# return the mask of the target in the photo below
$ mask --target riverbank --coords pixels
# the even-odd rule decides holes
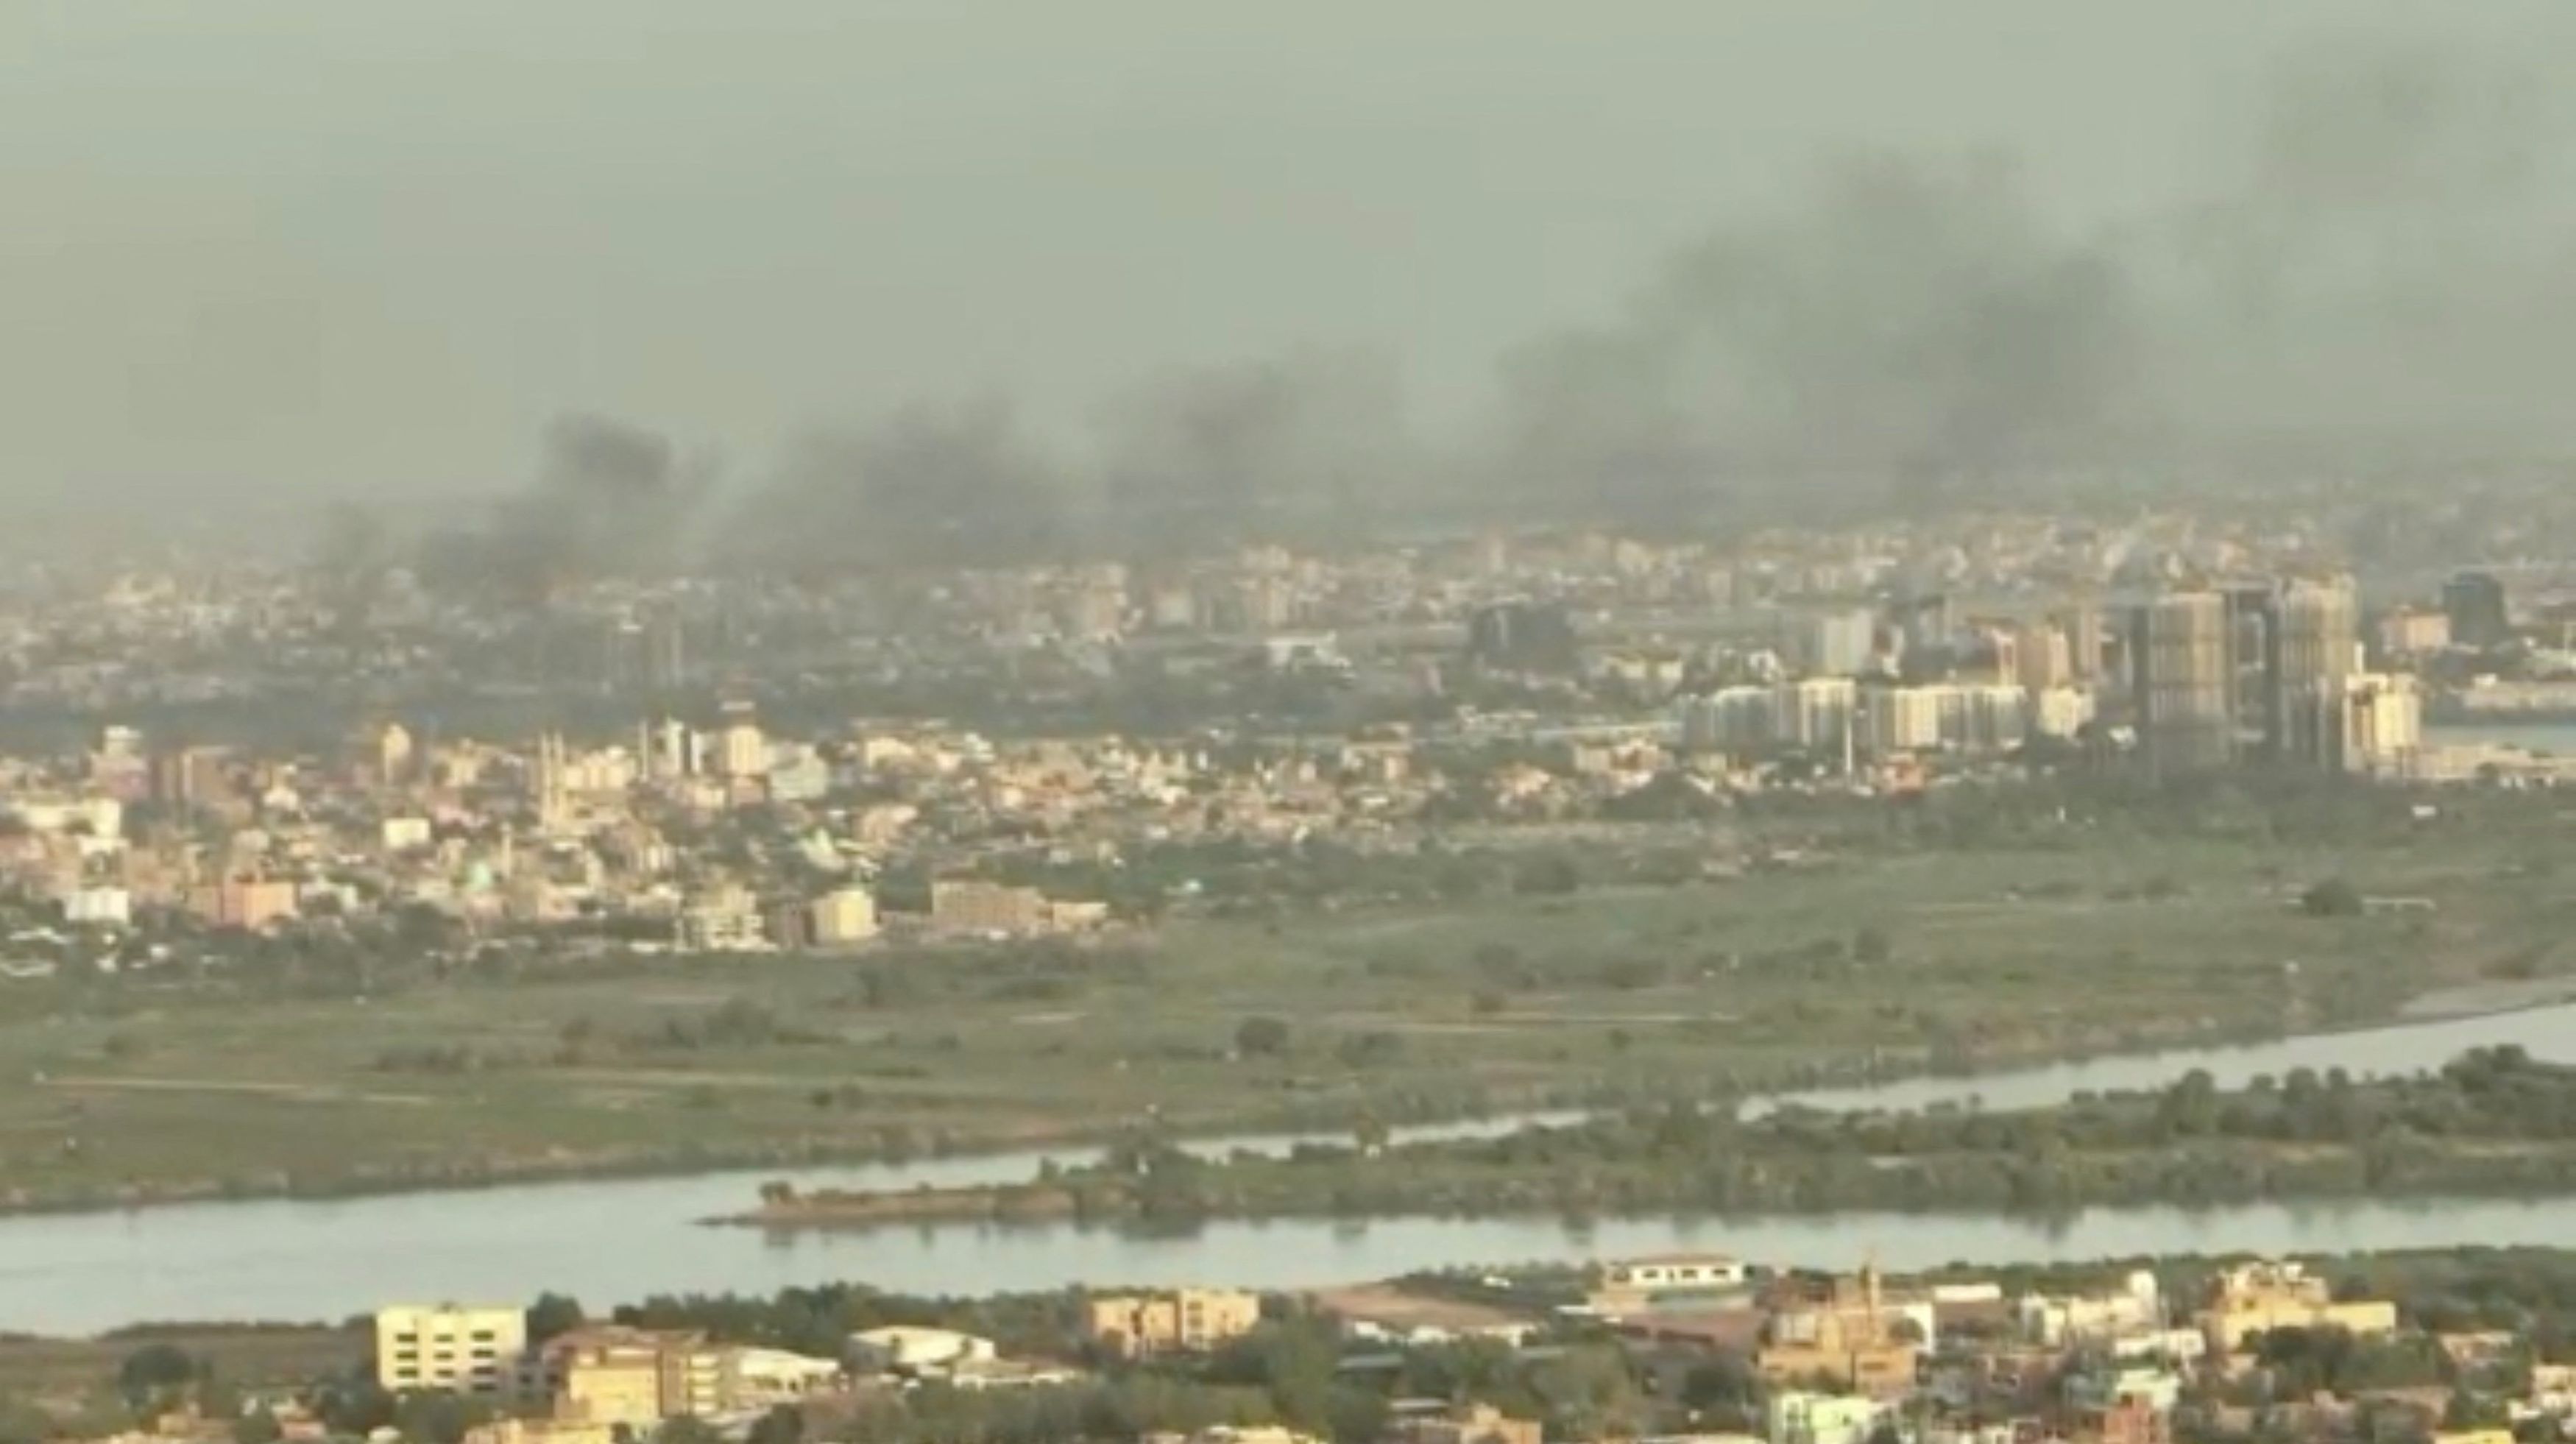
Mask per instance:
[[[1467,1107],[1442,1107],[1363,1097],[1242,1113],[1161,1114],[1120,1123],[1044,1124],[937,1130],[924,1139],[890,1140],[883,1132],[727,1143],[695,1140],[672,1147],[586,1151],[559,1147],[529,1154],[384,1166],[355,1165],[347,1172],[315,1176],[273,1169],[214,1178],[146,1180],[49,1192],[19,1186],[0,1188],[0,1217],[136,1210],[226,1202],[351,1200],[544,1184],[699,1177],[730,1172],[829,1168],[902,1170],[923,1162],[1028,1159],[1039,1153],[1099,1151],[1149,1123],[1160,1137],[1219,1153],[1349,1139],[1363,1119],[1399,1134],[1504,1131],[1527,1120],[1673,1102],[1723,1103],[1735,1095],[1714,1091],[1683,1095],[1605,1086],[1588,1089],[1482,1093]],[[1752,1080],[1751,1100],[1926,1082],[1968,1085],[2056,1065],[2145,1060],[2194,1049],[2255,1047],[2283,1035],[2212,1026],[2161,1038],[2151,1047],[2124,1047],[2157,1030],[2138,1030],[2086,1046],[1996,1050],[1972,1070],[1943,1064],[1926,1053],[1845,1058]],[[2298,1035],[2323,1038],[2354,1028]]]
[[[316,1178],[275,1172],[198,1180],[144,1181],[47,1197],[20,1186],[0,1189],[0,1217],[107,1213],[280,1201],[331,1202],[473,1193],[529,1186],[693,1180],[827,1171],[887,1174],[886,1191],[916,1192],[923,1173],[968,1172],[980,1183],[1025,1183],[1050,1156],[1094,1153],[1135,1134],[1141,1119],[1125,1123],[940,1132],[920,1146],[890,1146],[882,1134],[590,1152],[564,1150],[462,1163],[439,1159],[393,1173],[370,1169]],[[2347,1041],[2425,1037],[2567,1010],[2573,1060],[2576,1048],[2576,979],[2552,978],[2517,984],[2471,985],[2422,995],[2392,1018],[2284,1035],[2212,1028],[2177,1043],[2141,1049],[2059,1047],[1993,1057],[1974,1071],[1941,1065],[1926,1055],[1872,1057],[1804,1069],[1742,1099],[1755,1112],[1784,1100],[1837,1111],[1965,1105],[2019,1107],[2033,1099],[2150,1086],[2192,1068],[2288,1071],[2301,1053],[2335,1051]],[[1481,1099],[1478,1107],[1398,1115],[1349,1103],[1276,1109],[1244,1118],[1202,1114],[1157,1120],[1157,1138],[1211,1156],[1350,1143],[1362,1118],[1390,1127],[1390,1142],[1499,1134],[1524,1126],[1671,1102],[1717,1106],[1726,1095],[1697,1097],[1597,1090]],[[960,1202],[927,1215],[889,1214],[876,1222],[971,1219],[978,1210]],[[1014,1218],[1077,1217],[1040,1198],[1014,1203]],[[2380,1065],[2363,1056],[2359,1072],[2412,1071],[2428,1061],[2419,1055]],[[2489,1041],[2459,1034],[2459,1047]]]
[[[759,1207],[704,1222],[773,1230],[879,1228],[895,1224],[1168,1224],[1222,1218],[1552,1215],[1583,1217],[1668,1211],[1983,1210],[2046,1216],[2106,1203],[2148,1201],[2194,1205],[2433,1194],[2527,1196],[2576,1192],[2576,1071],[2508,1048],[2471,1052],[2435,1071],[2379,1080],[2305,1070],[2229,1092],[2198,1072],[2158,1091],[2088,1097],[2038,1110],[1834,1115],[1787,1107],[1754,1118],[1678,1105],[1483,1139],[1299,1148],[1285,1157],[1242,1154],[1214,1161],[1146,1140],[1130,1141],[1096,1167],[1044,1168],[1032,1179],[947,1188],[803,1193],[784,1183],[766,1186]]]
[[[515,1297],[537,1288],[597,1298],[781,1287],[860,1277],[890,1288],[939,1293],[1090,1284],[1179,1285],[1219,1278],[1298,1288],[1491,1259],[1560,1260],[1715,1248],[1749,1257],[1784,1257],[1873,1245],[1888,1263],[2009,1262],[2216,1248],[2286,1251],[2556,1242],[2576,1233],[2576,1203],[2499,1198],[2336,1199],[2181,1207],[2118,1204],[2066,1213],[1666,1209],[1639,1216],[1321,1217],[1235,1222],[787,1230],[700,1228],[693,1220],[746,1210],[763,1182],[788,1177],[802,1190],[912,1188],[1029,1181],[1047,1154],[1034,1151],[840,1168],[743,1170],[308,1200],[271,1199],[29,1216],[0,1221],[0,1330],[95,1331],[138,1319],[199,1317],[216,1298],[239,1317],[341,1318],[396,1297]],[[2474,1046],[2522,1046],[2538,1056],[2576,1062],[2576,1009],[2543,1008],[2231,1048],[2156,1054],[1939,1083],[1922,1078],[1869,1091],[1860,1106],[1902,1110],[2009,1106],[2010,1101],[2162,1086],[2192,1069],[2228,1087],[2342,1065],[2357,1074],[2417,1071]],[[1314,1137],[1347,1145],[1346,1126]]]

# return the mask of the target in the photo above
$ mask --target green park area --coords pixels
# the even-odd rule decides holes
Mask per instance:
[[[2576,907],[2546,866],[2567,826],[2550,800],[2493,796],[2421,816],[2393,797],[2359,817],[2178,808],[2167,824],[2096,827],[2052,813],[1998,827],[1743,822],[1707,832],[1708,867],[1643,883],[1597,865],[1608,844],[1588,843],[1563,867],[1540,839],[1491,868],[1492,885],[1395,902],[1364,895],[1232,911],[1183,907],[1096,940],[737,958],[558,956],[504,949],[453,967],[268,961],[255,978],[209,966],[0,986],[0,1183],[15,1206],[441,1186],[525,1177],[866,1159],[1018,1145],[1061,1147],[1065,1159],[1149,1121],[1176,1134],[1298,1126],[1338,1131],[1527,1108],[1714,1100],[1751,1091],[2343,1027],[2390,1019],[2429,996],[2477,1006],[2534,999],[2576,968]]]

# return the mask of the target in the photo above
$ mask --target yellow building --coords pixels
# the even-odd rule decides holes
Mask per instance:
[[[525,1314],[517,1308],[464,1308],[444,1304],[436,1307],[400,1306],[380,1310],[375,1317],[375,1366],[378,1385],[393,1393],[440,1390],[495,1398],[513,1392],[516,1363],[526,1347]]]
[[[249,876],[229,876],[219,882],[192,889],[188,899],[191,910],[211,928],[258,931],[297,916],[298,902],[294,883]]]
[[[726,1410],[726,1349],[708,1344],[700,1334],[602,1326],[580,1329],[548,1342],[542,1352],[543,1371],[559,1418],[624,1426],[650,1426],[672,1417],[712,1415]]]
[[[1542,1444],[1543,1427],[1538,1421],[1513,1418],[1485,1404],[1456,1408],[1446,1415],[1406,1420],[1392,1426],[1389,1437],[1396,1444]]]
[[[2387,1335],[2397,1328],[2395,1304],[2376,1300],[2336,1302],[2325,1280],[2308,1274],[2297,1262],[2252,1263],[2223,1272],[2214,1280],[2205,1306],[2195,1317],[2212,1350],[2222,1355],[2238,1352],[2248,1337],[2278,1329],[2340,1329],[2358,1336]]]
[[[548,1342],[539,1353],[539,1370],[558,1419],[631,1428],[648,1427],[679,1416],[704,1418],[803,1400],[834,1387],[841,1380],[840,1364],[775,1350],[711,1343],[698,1333],[601,1326],[577,1330]]]
[[[931,927],[938,932],[952,934],[1029,934],[1046,930],[1050,923],[1047,901],[1037,889],[968,879],[934,881],[931,890]]]
[[[1135,1358],[1161,1353],[1205,1351],[1246,1335],[1260,1322],[1259,1296],[1244,1291],[1184,1289],[1144,1294],[1094,1296],[1088,1301],[1085,1318],[1086,1341],[1122,1357]]]
[[[1755,1360],[1756,1371],[1772,1385],[1793,1385],[1821,1379],[1874,1399],[1907,1393],[1915,1387],[1921,1350],[1929,1341],[1929,1306],[1917,1301],[1889,1301],[1875,1266],[1865,1266],[1856,1276],[1835,1278],[1821,1297],[1793,1298],[1775,1305]]]
[[[828,948],[854,946],[874,939],[879,934],[879,921],[874,895],[864,888],[853,887],[836,890],[813,901],[809,910],[811,935],[816,945]]]

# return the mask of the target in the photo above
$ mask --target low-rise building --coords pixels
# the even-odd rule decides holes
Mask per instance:
[[[1512,1418],[1487,1405],[1477,1404],[1453,1409],[1446,1414],[1401,1420],[1388,1433],[1392,1444],[1542,1444],[1543,1430],[1539,1421]]]
[[[485,1397],[505,1397],[514,1391],[515,1367],[526,1346],[525,1312],[513,1307],[439,1306],[394,1306],[378,1311],[374,1320],[376,1380],[388,1392],[446,1391]]]
[[[1120,1357],[1135,1358],[1173,1352],[1196,1352],[1212,1349],[1249,1333],[1260,1321],[1260,1297],[1249,1292],[1213,1289],[1183,1289],[1148,1293],[1093,1296],[1086,1302],[1085,1341]]]
[[[958,1364],[993,1360],[998,1353],[992,1340],[953,1330],[929,1327],[897,1325],[878,1328],[850,1335],[845,1351],[852,1368],[881,1372],[952,1368]]]
[[[1791,1389],[1774,1390],[1765,1402],[1765,1434],[1768,1444],[1865,1444],[1880,1425],[1893,1419],[1895,1410],[1885,1400],[1859,1395],[1827,1394]]]
[[[809,907],[809,928],[814,945],[825,948],[854,947],[875,939],[880,931],[875,896],[864,888],[842,888],[816,899]]]
[[[2285,1328],[2335,1328],[2360,1336],[2383,1336],[2396,1330],[2397,1318],[2394,1303],[2374,1300],[2335,1301],[2326,1280],[2309,1274],[2297,1262],[2262,1262],[2226,1270],[2213,1283],[2206,1304],[2196,1316],[2213,1353],[2234,1354],[2253,1335]]]
[[[1037,889],[972,879],[934,880],[931,889],[930,925],[937,932],[956,935],[1023,935],[1044,931],[1050,924],[1047,900]]]

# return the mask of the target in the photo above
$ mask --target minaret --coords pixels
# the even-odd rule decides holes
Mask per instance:
[[[569,821],[570,813],[566,784],[564,743],[559,733],[548,731],[539,737],[535,780],[538,826],[541,833],[550,835],[563,830]]]

